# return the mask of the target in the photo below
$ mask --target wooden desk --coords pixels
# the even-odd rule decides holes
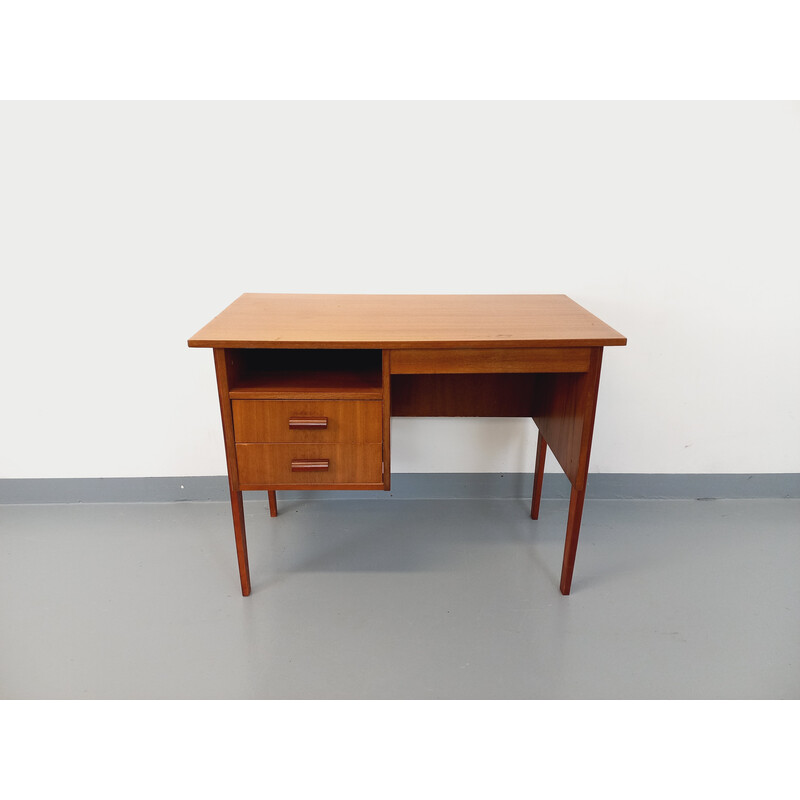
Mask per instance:
[[[242,499],[242,491],[267,490],[271,517],[277,515],[277,489],[390,489],[390,418],[394,416],[532,417],[539,429],[530,517],[538,518],[546,451],[548,445],[572,484],[560,589],[569,595],[584,501],[603,347],[626,344],[625,338],[564,295],[312,295],[244,294],[189,340],[189,347],[213,347],[220,403],[242,594],[251,592]]]

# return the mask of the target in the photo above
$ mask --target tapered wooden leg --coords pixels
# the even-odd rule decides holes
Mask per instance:
[[[573,487],[571,492],[563,562],[560,588],[562,595],[569,595],[570,591],[578,541],[585,494],[585,489],[579,491]]]
[[[269,510],[271,517],[277,517],[277,509],[276,492],[273,490],[268,490],[268,494]]]
[[[242,491],[231,491],[231,502],[235,537],[242,592],[243,596],[250,596],[251,590],[245,526],[245,522],[242,495]]]
[[[531,519],[538,520],[542,488],[544,471],[547,449],[547,445],[540,431],[538,435],[535,465],[533,489],[531,511]]]

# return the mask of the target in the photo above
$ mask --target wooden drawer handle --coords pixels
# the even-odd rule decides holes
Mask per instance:
[[[326,429],[328,424],[328,420],[327,417],[295,417],[289,419],[289,428],[293,430]]]
[[[291,471],[296,472],[321,471],[327,471],[329,468],[329,459],[293,459],[291,462]]]

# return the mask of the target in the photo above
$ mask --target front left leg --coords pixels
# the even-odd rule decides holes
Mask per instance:
[[[231,503],[238,562],[242,593],[245,597],[250,595],[251,589],[244,516],[242,492],[231,489]]]

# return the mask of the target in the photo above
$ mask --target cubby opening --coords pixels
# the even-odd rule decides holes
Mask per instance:
[[[336,398],[380,399],[382,395],[382,351],[374,349],[241,349],[229,351],[229,396],[237,399]]]

